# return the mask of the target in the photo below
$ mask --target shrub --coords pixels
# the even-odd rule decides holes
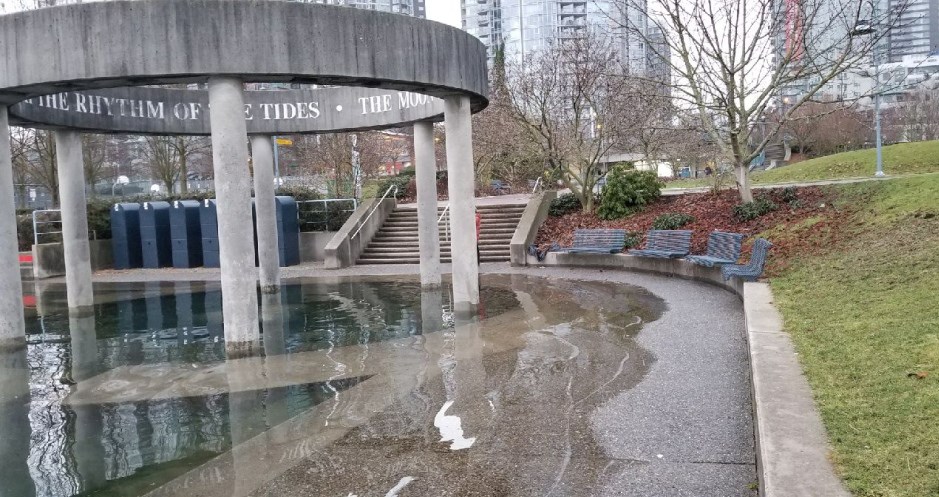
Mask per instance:
[[[740,221],[750,221],[766,214],[778,208],[767,196],[761,196],[755,201],[736,205],[733,209],[734,216]]]
[[[794,186],[791,186],[783,188],[781,196],[781,200],[786,203],[790,205],[798,201],[797,190]]]
[[[653,171],[635,171],[624,165],[618,165],[613,167],[607,175],[607,180],[603,191],[598,214],[602,219],[616,219],[624,217],[639,211],[646,205],[657,199],[661,194],[661,189],[664,185]]]
[[[87,205],[87,213],[88,231],[89,239],[93,240],[104,239],[110,239],[112,236],[111,229],[110,210],[113,205],[112,202],[104,200],[90,200]]]
[[[659,230],[673,230],[678,229],[689,223],[693,222],[695,218],[689,214],[681,213],[667,213],[659,216],[652,222],[652,229]]]
[[[582,205],[577,196],[572,193],[568,193],[560,195],[551,202],[549,210],[549,215],[553,217],[559,217],[576,211],[582,209]]]
[[[404,197],[408,190],[409,185],[415,178],[413,173],[409,174],[403,172],[400,174],[386,179],[379,184],[376,194],[379,197],[383,195],[393,186],[397,186],[397,193],[392,195],[397,198]]]
[[[319,200],[323,198],[322,194],[318,191],[314,189],[297,185],[282,185],[276,189],[276,195],[281,196],[288,196],[292,197],[299,202],[311,200]]]
[[[631,232],[627,232],[625,239],[625,244],[624,248],[627,249],[635,248],[639,246],[642,240],[643,235],[640,233]]]

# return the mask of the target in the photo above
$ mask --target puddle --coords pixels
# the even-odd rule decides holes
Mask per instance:
[[[601,469],[584,467],[578,458],[603,456],[590,435],[589,414],[608,397],[639,382],[654,358],[636,346],[632,337],[663,312],[662,302],[641,290],[612,285],[505,276],[484,278],[481,307],[473,316],[454,316],[448,293],[421,291],[418,283],[401,279],[303,283],[287,286],[279,297],[261,299],[264,357],[225,361],[218,288],[203,283],[115,284],[95,288],[100,301],[91,317],[69,319],[61,307],[65,295],[53,290],[40,296],[37,314],[28,318],[29,347],[0,359],[0,474],[4,495],[29,496],[194,495],[460,495],[463,470],[489,472],[482,484],[516,490],[527,476],[485,469],[499,461],[515,461],[511,467],[543,467],[584,480],[599,476]],[[447,492],[434,493],[450,477]]]

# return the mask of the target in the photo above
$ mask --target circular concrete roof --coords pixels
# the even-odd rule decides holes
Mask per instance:
[[[246,117],[250,134],[315,133],[399,126],[417,121],[442,119],[443,104],[439,97],[467,96],[476,112],[489,104],[485,45],[470,35],[450,26],[405,16],[336,6],[267,0],[123,0],[68,5],[0,16],[0,104],[11,106],[11,121],[21,125],[90,131],[165,134],[209,134],[206,91],[138,87],[142,86],[206,82],[210,76],[234,76],[246,82],[283,82],[326,85],[348,85],[341,88],[246,92]]]

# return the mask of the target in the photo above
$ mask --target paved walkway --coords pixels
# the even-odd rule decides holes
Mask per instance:
[[[564,312],[562,301],[538,300],[541,318],[511,318],[484,334],[482,343],[456,341],[483,353],[482,362],[474,362],[473,355],[428,360],[420,354],[434,353],[431,337],[422,349],[413,344],[369,345],[369,359],[390,365],[378,375],[345,392],[339,404],[327,403],[263,433],[151,494],[156,495],[254,495],[258,496],[355,495],[513,496],[518,495],[637,496],[755,496],[756,473],[749,371],[742,306],[735,295],[710,285],[674,278],[597,269],[513,268],[504,263],[483,264],[480,272],[493,278],[547,278],[548,284],[522,279],[532,295],[554,286],[584,303],[579,320],[568,326],[548,326],[555,313]],[[418,265],[361,266],[330,271],[315,263],[284,270],[285,279],[313,277],[320,281],[355,276],[417,275]],[[218,269],[178,270],[105,271],[94,275],[95,282],[218,280]],[[633,334],[628,323],[599,319],[590,309],[628,313],[639,300],[665,311],[643,323],[624,351],[607,340],[619,333]],[[455,441],[477,440],[470,449],[444,450],[438,440],[450,421],[461,422]],[[438,373],[422,378],[420,365],[447,372],[449,361],[453,361],[459,387],[453,393]],[[603,282],[620,284],[619,290],[597,297]],[[583,332],[599,325],[602,333],[592,340]],[[451,397],[458,402],[441,411]]]
[[[848,184],[878,181],[886,181],[909,178],[939,175],[939,173],[922,173],[924,174],[902,175],[879,177],[848,178],[802,182],[787,182],[767,184],[752,184],[752,189],[763,189],[782,188],[791,186],[798,187],[823,186],[843,184]],[[662,190],[662,195],[679,195],[689,193],[706,193],[712,191],[708,185],[704,187],[682,188],[666,188]],[[732,185],[726,188],[730,189],[736,188]]]

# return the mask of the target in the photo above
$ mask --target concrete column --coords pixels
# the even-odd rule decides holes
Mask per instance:
[[[443,315],[443,296],[440,288],[422,288],[421,297],[421,334],[425,335],[437,332],[443,330],[444,326]]]
[[[251,203],[251,181],[248,165],[247,132],[244,116],[244,99],[242,82],[234,78],[214,77],[209,79],[210,124],[212,133],[213,163],[217,200],[223,319],[227,353],[230,358],[255,354],[258,350],[259,332]]]
[[[455,309],[471,308],[479,303],[479,271],[477,259],[477,242],[475,222],[474,171],[470,101],[468,97],[459,96],[445,98],[446,149],[448,168],[448,182],[450,209],[452,271],[454,304]]]
[[[0,350],[8,348],[18,348],[25,345],[25,330],[22,297],[22,285],[18,261],[18,249],[12,168],[11,149],[7,107],[0,104],[0,200],[0,252]]]
[[[53,133],[55,138],[62,227],[62,232],[68,307],[72,310],[90,308],[93,304],[93,294],[91,276],[90,249],[88,237],[87,214],[81,136],[78,132],[68,131],[57,131]]]
[[[254,172],[254,181],[257,236],[258,240],[259,282],[262,293],[269,294],[278,293],[280,289],[280,268],[278,238],[277,234],[274,177],[274,151],[271,136],[253,136],[251,140],[251,144]]]
[[[435,288],[441,286],[440,249],[439,230],[437,222],[438,218],[435,145],[433,124],[428,122],[421,122],[414,125],[414,147],[416,175],[420,265],[421,284],[423,288]]]

